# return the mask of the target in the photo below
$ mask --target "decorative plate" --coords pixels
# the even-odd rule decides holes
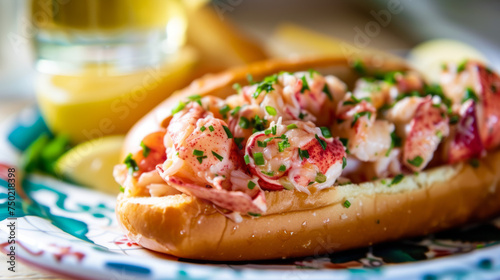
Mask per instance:
[[[156,253],[143,248],[126,237],[119,228],[114,215],[115,197],[66,183],[55,178],[41,174],[32,174],[23,179],[22,183],[25,194],[9,192],[8,168],[17,168],[20,158],[20,151],[26,148],[42,132],[47,130],[37,110],[28,108],[19,118],[0,128],[0,165],[0,249],[8,255],[12,249],[9,241],[15,237],[15,253],[16,259],[47,270],[74,278],[109,279],[306,279],[432,279],[500,279],[500,217],[487,223],[472,225],[424,237],[383,244],[344,252],[294,259],[251,262],[225,263],[193,261]],[[15,207],[8,208],[11,201],[15,202]],[[13,231],[12,223],[16,225]]]

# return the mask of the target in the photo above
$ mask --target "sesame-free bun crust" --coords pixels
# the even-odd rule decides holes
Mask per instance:
[[[183,194],[158,197],[119,195],[116,210],[118,220],[130,238],[146,248],[184,258],[220,261],[254,260],[319,255],[407,237],[422,235],[460,225],[464,223],[488,218],[500,212],[500,191],[498,185],[500,177],[500,152],[495,152],[480,160],[479,166],[475,168],[465,163],[443,166],[405,177],[399,184],[389,185],[391,179],[363,183],[332,187],[308,195],[297,191],[266,191],[268,211],[259,218],[244,215],[242,222],[236,223],[219,213],[211,203]],[[325,57],[264,62],[242,68],[229,70],[220,74],[201,78],[165,101],[134,126],[127,136],[124,154],[136,150],[145,135],[168,125],[172,108],[180,101],[193,94],[218,96],[223,98],[233,93],[231,87],[234,82],[245,84],[247,72],[257,79],[281,71],[298,71],[313,68],[323,73],[334,74],[349,83],[357,77],[350,69],[348,60],[344,57]],[[377,55],[377,57],[365,57],[364,61],[370,70],[402,70],[408,68],[401,60]],[[347,199],[351,205],[347,208],[343,205]]]

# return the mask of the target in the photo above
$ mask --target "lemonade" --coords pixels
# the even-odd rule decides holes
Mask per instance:
[[[186,85],[191,81],[193,68],[198,59],[197,51],[191,49],[181,49],[175,57],[167,63],[149,67],[123,75],[115,75],[114,68],[104,68],[100,66],[88,66],[78,75],[58,75],[39,73],[35,85],[35,90],[39,107],[48,126],[55,134],[63,133],[68,135],[72,143],[80,143],[91,139],[113,134],[124,134],[141,117],[166,98],[174,91]]]
[[[37,58],[37,69],[43,72],[60,73],[74,72],[89,63],[111,64],[125,71],[142,67],[160,62],[165,54],[171,54],[184,44],[186,25],[187,25],[183,6],[180,0],[57,0],[50,1],[41,0],[31,0],[31,20],[37,30],[34,40],[34,45]]]

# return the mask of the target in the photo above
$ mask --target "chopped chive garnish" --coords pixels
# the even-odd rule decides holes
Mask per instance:
[[[214,131],[214,127],[211,125],[210,124],[209,129],[212,133]]]
[[[389,185],[390,186],[400,183],[403,180],[404,176],[403,174],[399,174],[395,176]]]
[[[351,124],[351,127],[355,127],[354,126],[358,120],[360,116],[361,117],[366,115],[369,120],[371,117],[371,112],[367,111],[363,111],[365,112],[360,112],[355,114],[354,117],[354,118]]]
[[[242,137],[240,138],[234,138],[235,144],[239,147],[237,148],[241,149],[243,148],[242,143],[242,142],[246,139]]]
[[[267,125],[267,120],[263,119],[262,120],[259,116],[255,116],[253,120],[251,121],[253,126],[256,132],[257,131],[262,131],[264,130],[266,125]]]
[[[401,144],[402,139],[393,131],[390,136],[391,136],[391,144],[385,155],[387,158],[390,154],[390,153],[394,147],[401,147],[402,143]]]
[[[332,100],[333,102],[333,97],[331,93],[327,84],[326,83],[322,90],[327,96],[331,102]]]
[[[258,147],[267,147],[267,142],[257,141]]]
[[[315,181],[319,183],[323,183],[325,182],[327,178],[326,177],[323,173],[319,172],[318,172],[315,178]]]
[[[273,116],[275,116],[277,113],[275,108],[270,106],[266,106],[265,109],[267,113]]]
[[[260,172],[268,176],[273,176],[274,175],[274,171],[268,171],[270,172],[262,171]]]
[[[248,212],[248,215],[255,217],[259,217],[262,215],[258,213],[256,213]]]
[[[339,142],[340,140],[341,142],[343,145],[343,146],[347,147],[348,143],[348,139],[346,138],[339,138]]]
[[[309,158],[309,154],[307,150],[302,150],[299,148],[298,150],[299,156],[301,160],[307,159]]]
[[[313,77],[313,75],[316,74],[320,75],[321,74],[317,71],[313,69],[309,69],[309,71],[308,69],[309,75],[312,79]]]
[[[254,153],[253,152],[253,157],[256,165],[264,165],[265,163],[265,161],[262,153],[258,152]]]
[[[212,153],[219,161],[222,161],[223,159],[223,157],[215,152],[213,150]]]
[[[225,104],[224,106],[220,108],[219,113],[224,116],[232,109],[228,106],[230,105]]]
[[[132,154],[130,152],[125,159],[124,162],[124,163],[128,169],[129,173],[129,174],[133,174],[134,172],[139,170],[139,168],[136,161],[132,158]]]
[[[188,97],[189,100],[194,101],[201,99],[201,96],[197,94],[196,95],[192,95]]]
[[[275,139],[275,137],[272,137],[265,139],[263,142],[267,144],[268,143],[274,139]]]
[[[342,169],[346,169],[345,168],[347,164],[347,162],[346,157],[343,157]]]
[[[232,86],[232,88],[238,92],[239,93],[242,89],[241,85],[238,83],[234,83]]]
[[[347,147],[348,143],[348,139],[346,138],[339,138],[339,142],[340,140],[342,144],[345,148],[346,146],[346,150],[345,150],[347,154],[350,154],[349,149]]]
[[[472,167],[477,168],[479,167],[480,163],[478,159],[476,158],[474,158],[470,160],[469,159],[469,163]]]
[[[327,139],[332,137],[331,133],[329,129],[330,128],[324,127],[320,127],[320,129],[322,133],[323,137]]]
[[[265,78],[264,79],[261,83],[259,83],[257,88],[252,97],[256,99],[260,94],[263,90],[264,91],[267,93],[268,93],[273,90],[274,90],[273,85],[273,84],[277,82],[277,77],[279,77],[275,74],[276,75],[269,76]]]
[[[201,132],[204,132],[206,129],[205,125],[204,127],[203,125],[200,129]]]
[[[250,163],[249,155],[248,154],[244,156],[244,160],[247,165]]]
[[[244,129],[248,129],[250,126],[250,121],[245,117],[241,116],[238,124],[239,124],[240,127]]]
[[[411,160],[409,159],[406,161],[410,164],[416,167],[420,167],[423,162],[423,158],[420,156],[416,156],[415,158]]]
[[[323,139],[319,138],[317,134],[315,134],[315,137],[316,139],[319,143],[323,149],[324,150],[326,150],[327,144]]]
[[[143,142],[142,140],[140,144],[140,145],[142,148],[142,153],[144,158],[145,158],[149,155],[150,151],[150,148],[146,146]]]
[[[358,99],[353,95],[349,98],[351,98],[351,100],[345,101],[344,100],[343,105],[354,105],[359,103],[364,100],[368,102],[371,102],[371,98],[369,97],[360,98]]]
[[[231,116],[233,116],[239,112],[241,108],[241,106],[236,106],[235,108],[230,111]]]
[[[299,118],[300,119],[302,120],[308,115],[303,113],[303,112],[300,112],[298,116]]]
[[[201,164],[203,160],[204,159],[208,157],[206,156],[201,156],[197,157],[198,162]]]
[[[467,62],[467,60],[465,60],[461,62],[457,67],[457,73],[459,73],[465,70]]]
[[[282,166],[281,164],[279,168],[278,171],[282,172],[286,171],[286,166],[282,164]]]
[[[172,110],[172,114],[175,114],[179,112],[185,108],[186,105],[187,104],[181,101],[179,101],[178,105],[174,108]]]
[[[306,89],[307,90],[310,90],[308,83],[305,77],[306,76],[302,76],[301,81],[302,79],[302,88],[300,90],[301,93],[304,93]]]
[[[271,129],[273,135],[276,135],[277,131],[277,127],[275,126],[274,125]]]
[[[124,193],[125,189],[124,187],[120,185],[120,192]]]
[[[273,132],[269,129],[266,129],[264,132],[266,136],[272,133]]]
[[[365,76],[367,72],[364,65],[362,61],[358,59],[359,60],[354,61],[352,65],[352,68],[359,74],[363,76]]]
[[[453,115],[449,117],[449,123],[452,125],[458,123],[459,119],[459,116],[457,115]]]
[[[442,131],[440,130],[439,129],[436,133],[436,136],[440,139],[444,138],[443,137]]]
[[[351,203],[347,200],[345,201],[344,201],[343,205],[345,208],[349,208],[351,205]]]
[[[288,143],[288,139],[285,139],[285,140],[278,143],[278,148],[279,152],[282,152],[287,148],[291,146],[289,142]]]
[[[295,124],[289,124],[291,125],[287,125],[287,129],[295,129],[299,127]]]
[[[203,156],[204,154],[204,152],[200,150],[194,149],[193,151],[193,155],[196,156]]]
[[[253,77],[249,72],[246,77],[248,82],[250,83],[248,84],[254,84]]]
[[[475,92],[469,86],[466,90],[465,95],[462,101],[462,104],[466,102],[467,100],[471,99],[476,102],[480,101],[479,100],[479,99]]]
[[[223,125],[223,129],[224,129],[226,133],[228,138],[230,139],[234,137],[233,136],[231,132],[227,126]]]
[[[249,181],[247,185],[248,189],[254,189],[254,188],[256,185],[257,184],[252,181]]]

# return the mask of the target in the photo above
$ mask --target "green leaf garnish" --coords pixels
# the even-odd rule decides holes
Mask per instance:
[[[204,152],[200,150],[194,149],[193,151],[193,155],[196,156],[203,156],[204,154]]]
[[[181,101],[179,101],[178,105],[174,108],[172,110],[172,114],[175,114],[181,111],[185,108],[186,105],[187,104]]]
[[[319,138],[317,134],[315,134],[315,137],[316,139],[319,143],[323,149],[324,150],[326,150],[327,144],[323,139]]]
[[[150,152],[150,148],[145,145],[143,141],[141,141],[140,145],[142,148],[142,153],[144,158],[148,157],[148,156]]]
[[[139,168],[136,161],[132,158],[132,154],[130,152],[125,159],[124,162],[130,174],[132,175],[134,172],[139,170]]]
[[[273,116],[275,116],[277,113],[275,108],[270,106],[266,106],[265,109],[267,113]]]
[[[343,204],[343,206],[346,208],[348,208],[352,205],[351,204],[348,200],[345,200]]]
[[[307,159],[309,158],[309,154],[307,150],[302,150],[299,148],[298,150],[299,156],[301,160]]]
[[[300,90],[301,93],[304,93],[306,89],[307,90],[310,90],[308,83],[305,77],[306,76],[302,76],[301,78],[302,82],[302,86]]]
[[[327,178],[323,173],[319,172],[318,172],[315,178],[315,181],[319,183],[323,183],[325,182]]]
[[[265,161],[262,153],[258,152],[254,153],[253,152],[253,157],[256,165],[264,165],[265,163]]]
[[[404,176],[403,174],[399,174],[395,176],[389,185],[390,186],[400,183],[403,180]]]
[[[214,156],[220,161],[224,160],[223,159],[223,157],[215,152],[213,151],[211,151]]]
[[[332,137],[332,135],[329,128],[325,127],[320,127],[320,129],[322,133],[323,137],[327,139]]]
[[[249,190],[250,189],[254,189],[254,188],[256,185],[253,181],[249,181],[247,186]]]
[[[415,158],[411,160],[409,159],[406,161],[410,164],[416,167],[420,167],[423,162],[423,158],[420,156],[416,156]]]
[[[223,128],[226,133],[226,134],[229,139],[233,138],[233,136],[231,132],[227,126],[223,125]]]

